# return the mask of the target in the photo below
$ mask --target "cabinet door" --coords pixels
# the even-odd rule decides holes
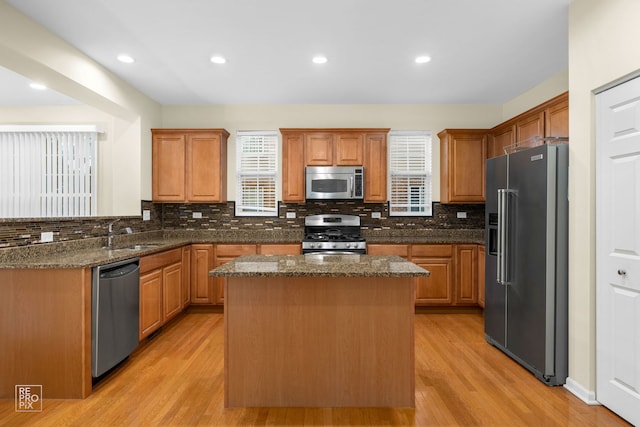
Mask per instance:
[[[365,189],[364,202],[387,202],[387,138],[386,134],[379,134],[368,134],[365,136],[364,149],[364,159]]]
[[[340,166],[344,165],[363,166],[363,151],[364,135],[357,133],[336,134],[335,157],[335,165]]]
[[[416,278],[416,305],[452,305],[454,300],[453,291],[453,265],[452,258],[415,258],[411,261],[430,272],[430,276]]]
[[[249,244],[220,244],[215,246],[215,253],[214,266],[217,267],[236,258],[237,257],[243,255],[257,254],[257,245]],[[214,278],[215,298],[214,300],[216,304],[224,304],[224,286],[226,282],[226,278],[219,277]]]
[[[515,134],[515,124],[506,124],[508,125],[497,128],[492,132],[489,145],[488,144],[487,158],[497,157],[505,154],[504,147],[506,147],[514,145],[516,141]]]
[[[170,133],[154,133],[152,140],[152,195],[153,201],[185,201],[186,195],[185,170],[186,143],[184,134]]]
[[[178,314],[182,308],[182,261],[164,267],[162,271],[163,298],[164,314],[164,321],[166,321]]]
[[[304,151],[304,141],[302,133],[282,133],[282,198],[284,202],[289,202],[300,203],[305,201],[305,189],[304,162],[305,158]]]
[[[438,134],[441,140],[441,192],[440,197],[442,203],[485,203],[485,171],[486,149],[486,134],[484,130],[449,130]]]
[[[209,271],[213,268],[214,256],[214,252],[213,245],[209,244],[192,244],[191,261],[191,304],[213,304],[215,299],[214,293],[213,278],[208,275]]]
[[[305,135],[305,164],[308,166],[332,166],[334,163],[334,145],[335,135],[332,133],[309,133]]]
[[[527,115],[516,122],[516,143],[519,145],[531,145],[535,136],[542,137],[545,135],[544,128],[545,120],[543,111]]]
[[[397,255],[405,258],[409,258],[409,245],[397,244],[367,244],[367,253],[371,255]]]
[[[260,245],[259,252],[260,254],[269,255],[296,255],[301,254],[301,244],[296,243],[294,244],[264,244]]]
[[[163,321],[162,292],[162,269],[157,269],[141,275],[140,279],[139,338],[141,340],[156,330],[162,325]]]
[[[455,290],[455,303],[458,305],[476,305],[478,292],[477,287],[478,262],[477,253],[477,245],[456,245],[456,267]]]
[[[184,308],[188,306],[190,302],[191,267],[191,246],[186,246],[182,248],[182,272],[183,276],[182,281],[182,289],[181,293],[182,299],[182,307]]]
[[[569,103],[568,99],[564,99],[556,104],[549,106],[545,111],[545,136],[552,137],[550,136],[559,137],[569,137]]]
[[[479,245],[478,248],[478,306],[479,304],[483,309],[485,305],[485,246]]]
[[[226,202],[226,183],[223,178],[226,174],[226,142],[220,134],[206,133],[187,134],[187,165],[186,170],[187,200],[195,202]]]

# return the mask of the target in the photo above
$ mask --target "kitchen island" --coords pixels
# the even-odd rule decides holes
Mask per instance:
[[[354,255],[290,255],[282,256],[248,255],[242,256],[211,271],[210,276],[226,277],[225,292],[225,407],[299,406],[312,407],[415,407],[414,312],[415,286],[413,277],[428,276],[429,272],[398,256]]]

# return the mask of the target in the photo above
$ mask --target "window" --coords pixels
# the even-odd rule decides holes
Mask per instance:
[[[93,126],[0,126],[0,218],[68,217],[97,216],[97,128]]]
[[[235,214],[239,216],[277,216],[277,202],[278,198],[277,191],[278,137],[276,132],[268,131],[238,131],[236,135],[236,143],[237,151],[236,160],[237,168]]]
[[[389,150],[389,185],[390,189],[389,216],[432,216],[432,186],[431,133],[427,131],[392,131],[390,135]]]

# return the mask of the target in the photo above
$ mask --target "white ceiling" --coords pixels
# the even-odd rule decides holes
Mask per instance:
[[[504,103],[568,67],[568,7],[570,0],[187,0],[5,0],[160,104],[315,103]],[[3,98],[26,101],[27,95],[12,94],[12,89],[26,87],[15,82],[8,86],[2,81],[13,73],[0,69],[0,104],[8,105]],[[128,66],[115,60],[119,53],[128,53],[137,60]],[[319,53],[328,56],[328,63],[319,66],[312,63],[310,58]],[[227,64],[215,65],[208,60],[214,53],[227,57]],[[412,60],[419,55],[428,55],[433,59],[427,64],[417,64]],[[64,96],[57,94],[57,103],[64,103]]]

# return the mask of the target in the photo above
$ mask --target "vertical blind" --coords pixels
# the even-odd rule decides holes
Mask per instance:
[[[237,168],[235,212],[236,216],[277,216],[277,202],[278,198],[277,191],[278,137],[276,132],[270,131],[238,131],[236,135],[236,143],[237,151],[236,160]]]
[[[389,216],[432,216],[432,170],[431,147],[431,133],[427,131],[392,131],[390,135],[389,150],[389,192],[390,196],[389,211]]]
[[[97,130],[89,125],[79,127],[52,127],[39,129],[35,126],[25,130],[20,127],[0,127],[0,218],[64,217],[95,216],[97,209]]]

